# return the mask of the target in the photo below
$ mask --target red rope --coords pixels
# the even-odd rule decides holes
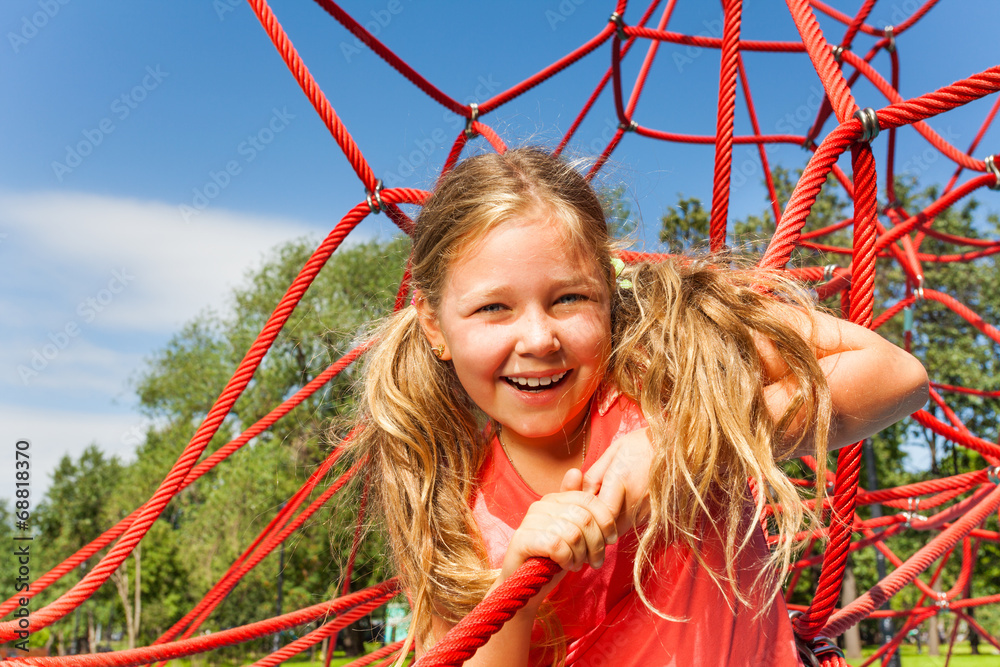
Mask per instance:
[[[104,653],[54,657],[7,658],[8,663],[50,667],[132,667],[204,652],[225,646],[236,644],[284,630],[327,616],[345,613],[359,605],[376,599],[386,601],[398,593],[398,584],[394,579],[377,586],[328,602],[321,603],[270,619],[181,641],[147,647]]]
[[[932,130],[924,120],[1000,90],[1000,66],[907,101],[899,93],[899,58],[893,39],[909,29],[937,3],[929,0],[890,33],[866,24],[875,2],[866,0],[852,17],[815,0],[787,0],[802,42],[740,40],[742,0],[723,0],[725,21],[722,38],[688,35],[666,30],[677,0],[669,1],[655,29],[646,27],[661,0],[652,0],[637,25],[611,21],[583,45],[475,109],[457,102],[412,68],[331,0],[316,0],[320,6],[429,97],[468,120],[468,130],[457,137],[443,171],[457,163],[469,139],[480,135],[500,154],[507,149],[501,137],[480,119],[609,42],[611,64],[557,149],[560,153],[610,81],[619,125],[587,176],[592,177],[616,150],[627,131],[659,140],[716,146],[709,242],[715,250],[725,246],[733,147],[756,144],[778,227],[760,264],[770,269],[784,266],[796,247],[851,255],[851,267],[804,267],[793,272],[804,280],[827,280],[816,288],[821,296],[840,294],[852,320],[875,329],[916,304],[919,296],[947,307],[992,341],[1000,343],[1000,330],[955,298],[927,288],[910,294],[923,281],[921,263],[968,262],[1000,252],[1000,241],[956,236],[933,228],[936,217],[979,188],[998,184],[994,174],[977,175],[955,188],[962,170],[986,171],[985,162],[970,157],[1000,110],[1000,100],[994,102],[967,151],[961,151]],[[973,624],[960,609],[1000,602],[1000,595],[959,601],[958,594],[974,574],[975,553],[967,536],[1000,541],[1000,534],[976,527],[1000,502],[985,470],[888,489],[859,490],[860,445],[840,451],[832,491],[819,508],[832,514],[829,528],[800,534],[798,539],[830,539],[825,553],[795,562],[794,571],[824,562],[814,600],[796,625],[804,637],[838,632],[865,616],[903,615],[909,628],[937,611],[920,605],[932,590],[915,576],[937,558],[945,554],[931,581],[936,581],[953,546],[964,539],[960,575],[943,597],[955,614]],[[381,191],[374,173],[264,0],[249,0],[264,29],[367,190],[370,199],[351,210],[317,249],[280,302],[203,423],[151,498],[129,516],[31,585],[29,598],[120,537],[96,567],[57,601],[31,614],[32,631],[63,617],[96,590],[133,549],[170,499],[294,408],[364,352],[359,348],[349,353],[227,445],[195,465],[317,271],[349,232],[371,212],[384,212],[406,233],[413,225],[397,204],[424,202],[427,192],[405,189]],[[705,136],[642,126],[633,117],[662,42],[720,50],[719,93],[715,134]],[[827,94],[807,135],[763,134],[757,118],[741,52],[808,53]],[[361,461],[300,512],[301,507],[340,455],[338,449],[320,466],[245,550],[199,604],[158,641],[190,635],[241,577],[321,506],[362,465]],[[420,664],[460,664],[559,569],[549,561],[531,561],[426,653]],[[958,165],[942,195],[918,213],[909,215],[895,199],[895,129],[910,124],[936,149]],[[21,661],[37,664],[123,665],[153,662],[268,634],[308,610],[225,632],[115,654]],[[886,227],[878,218],[875,162],[868,144],[859,144],[861,129],[850,87],[863,77],[891,103],[877,113],[879,128],[889,130],[886,166]],[[839,123],[816,148],[782,213],[771,179],[765,144],[812,142],[832,112]],[[834,612],[847,553],[870,545],[881,550],[898,569],[845,609]],[[395,584],[386,584],[379,594],[355,594],[327,604],[325,613],[340,615],[256,664],[273,666],[325,638],[395,594]],[[994,466],[1000,459],[1000,446],[974,435],[936,390],[931,397],[948,423],[920,410],[913,420],[942,437],[982,454]],[[830,172],[854,204],[853,218],[822,229],[802,233],[808,215]],[[889,258],[906,272],[908,295],[873,319],[876,258]],[[907,528],[941,532],[906,562],[894,554],[885,540]],[[911,581],[925,594],[912,610],[875,612],[876,606]],[[639,38],[651,40],[626,102],[623,86],[622,61]],[[845,26],[839,63],[822,33],[813,8]],[[753,133],[735,135],[735,105],[738,76]],[[905,511],[876,519],[858,520],[855,505],[876,502]],[[951,254],[919,252],[924,236],[971,249]],[[820,239],[853,223],[852,248],[841,248]],[[887,81],[870,64],[881,50],[888,50],[892,81]],[[848,50],[859,33],[879,38],[863,57]],[[996,398],[998,392],[934,383],[938,389]],[[945,507],[927,519],[910,515],[910,504],[919,501],[921,509]],[[354,663],[369,664],[399,651],[399,643]],[[623,259],[661,261],[664,256],[622,251]],[[853,174],[845,174],[836,162],[850,147]],[[13,639],[14,622],[0,623],[0,639]],[[397,309],[405,306],[409,273],[397,293]],[[345,579],[349,581],[360,532],[356,531]],[[15,597],[0,605],[0,613],[9,613],[18,603]],[[846,664],[836,656],[824,656],[821,665]],[[880,652],[891,656],[903,634]],[[616,2],[617,16],[625,16],[625,0]],[[840,63],[855,68],[846,80]]]
[[[731,176],[737,76],[739,61],[739,44],[742,8],[742,0],[724,0],[725,21],[723,31],[723,42],[719,81],[719,98],[715,148],[715,166],[710,224],[710,247],[713,252],[718,252],[725,246]]]
[[[417,661],[414,666],[456,667],[469,658],[546,584],[561,568],[549,559],[530,559],[509,578],[500,585]]]
[[[898,592],[901,587],[915,578],[917,574],[951,548],[960,539],[1000,506],[1000,487],[993,487],[987,497],[937,537],[918,551],[900,567],[880,582],[878,586],[862,595],[832,616],[822,632],[826,636],[837,636],[873,611]]]

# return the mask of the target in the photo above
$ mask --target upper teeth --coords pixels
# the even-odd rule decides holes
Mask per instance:
[[[566,372],[562,372],[552,376],[543,377],[539,378],[537,377],[526,378],[522,377],[509,377],[508,379],[522,386],[534,387],[541,386],[547,386],[560,380],[565,376]]]

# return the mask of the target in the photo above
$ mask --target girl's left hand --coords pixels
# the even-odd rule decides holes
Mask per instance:
[[[649,515],[649,471],[652,459],[653,449],[648,436],[648,428],[642,428],[616,439],[584,476],[582,490],[596,495],[615,515],[618,534],[622,535],[630,528],[645,521]]]

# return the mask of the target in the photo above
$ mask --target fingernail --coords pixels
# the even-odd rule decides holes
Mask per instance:
[[[608,540],[609,545],[610,544],[614,544],[618,541],[618,536],[616,532],[612,534]]]
[[[604,561],[603,557],[602,559],[598,560],[594,566],[593,564],[593,569],[598,569],[603,565]]]

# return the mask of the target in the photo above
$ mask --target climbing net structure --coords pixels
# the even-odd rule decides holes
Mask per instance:
[[[760,265],[784,268],[796,247],[815,247],[817,237],[848,227],[854,228],[849,267],[800,266],[792,270],[822,295],[841,294],[851,320],[875,329],[920,304],[951,309],[978,331],[985,344],[1000,344],[1000,331],[954,298],[923,285],[922,262],[965,262],[1000,252],[1000,239],[959,238],[934,229],[935,217],[980,188],[1000,189],[1000,174],[994,156],[971,157],[1000,108],[1000,65],[905,101],[898,92],[897,38],[923,18],[937,1],[927,0],[899,25],[876,29],[867,22],[876,0],[865,0],[855,16],[846,15],[817,0],[786,0],[800,41],[757,41],[741,39],[742,0],[725,0],[722,38],[684,34],[667,29],[677,0],[654,0],[640,12],[626,11],[626,0],[619,0],[589,41],[515,86],[478,105],[460,104],[407,64],[332,0],[315,2],[426,95],[466,122],[453,144],[444,169],[453,167],[471,140],[480,137],[501,153],[506,145],[486,121],[491,113],[595,51],[606,53],[608,68],[556,150],[562,151],[609,86],[619,126],[590,171],[598,172],[629,132],[652,140],[714,145],[715,164],[709,240],[712,250],[725,246],[735,144],[756,145],[778,225]],[[975,576],[976,548],[980,541],[1000,541],[1000,534],[981,527],[1000,506],[1000,446],[970,432],[944,398],[949,391],[993,395],[975,388],[933,385],[931,396],[948,421],[921,410],[912,417],[923,427],[982,456],[987,465],[980,470],[894,488],[864,489],[859,486],[862,443],[840,449],[823,504],[831,518],[829,526],[805,539],[826,543],[821,554],[808,553],[793,566],[791,587],[805,568],[822,565],[812,602],[794,619],[796,634],[824,666],[847,664],[821,637],[836,637],[866,617],[902,616],[903,628],[869,662],[890,657],[909,630],[936,613],[953,613],[998,649],[1000,642],[968,615],[970,607],[1000,603],[1000,596],[963,598],[968,580]],[[30,630],[36,631],[66,616],[95,592],[126,559],[173,497],[269,427],[365,353],[365,346],[352,350],[231,442],[199,460],[313,279],[350,232],[369,215],[385,214],[405,233],[413,227],[400,205],[422,205],[429,193],[411,188],[385,188],[291,43],[266,0],[248,0],[262,26],[361,181],[366,197],[345,214],[302,268],[193,437],[152,496],[123,520],[39,579],[22,595],[35,596],[99,551],[112,545],[100,562],[63,596],[30,614]],[[240,580],[337,493],[365,464],[359,461],[331,485],[325,479],[343,451],[335,448],[197,605],[150,646],[111,653],[45,658],[14,658],[14,662],[64,666],[141,665],[204,652],[319,620],[319,627],[253,664],[271,667],[316,644],[388,601],[400,591],[394,579],[336,599],[244,626],[195,637],[198,628]],[[697,137],[644,126],[634,112],[658,48],[665,42],[720,51],[716,134]],[[763,134],[760,130],[743,61],[744,52],[801,53],[812,62],[826,95],[806,135]],[[420,665],[460,665],[556,573],[554,563],[533,559],[500,587],[419,660]],[[895,135],[906,124],[957,167],[950,182],[924,210],[906,210],[893,194]],[[849,552],[877,548],[895,568],[883,580],[842,608],[836,608]],[[991,94],[996,97],[967,151],[951,145],[923,121]],[[783,211],[773,187],[766,149],[774,144],[801,144],[813,153]],[[802,234],[808,214],[830,174],[853,202],[853,216],[837,226]],[[877,258],[889,258],[905,273],[906,296],[875,317],[874,290]],[[17,595],[0,604],[0,639],[12,642],[25,630]],[[905,530],[929,531],[929,542],[904,561],[886,545],[886,539]],[[889,152],[882,171],[885,205],[878,205],[877,172],[871,142],[880,131],[889,133]],[[860,78],[874,86],[888,103],[880,109],[859,109],[851,88]],[[921,597],[913,609],[881,611],[882,604],[908,584],[918,587]],[[932,587],[960,542],[961,574],[942,593]],[[920,244],[928,235],[967,249],[947,257],[920,252]],[[643,48],[645,57],[631,88],[623,78],[621,62]],[[738,96],[746,107],[754,132],[740,137],[733,132]],[[351,664],[389,663],[402,646],[397,642]],[[856,515],[857,505],[880,504],[899,511],[865,520]],[[869,64],[878,53],[888,52],[891,69],[888,80]],[[850,50],[859,33],[876,39],[864,56]],[[823,34],[816,12],[838,27],[836,41]],[[836,164],[849,149],[852,175]],[[408,288],[404,278],[395,305],[404,307]],[[939,561],[928,583],[917,576]],[[627,260],[639,259],[640,253],[624,253]],[[820,135],[830,117],[833,128]],[[960,183],[964,171],[974,175]]]

